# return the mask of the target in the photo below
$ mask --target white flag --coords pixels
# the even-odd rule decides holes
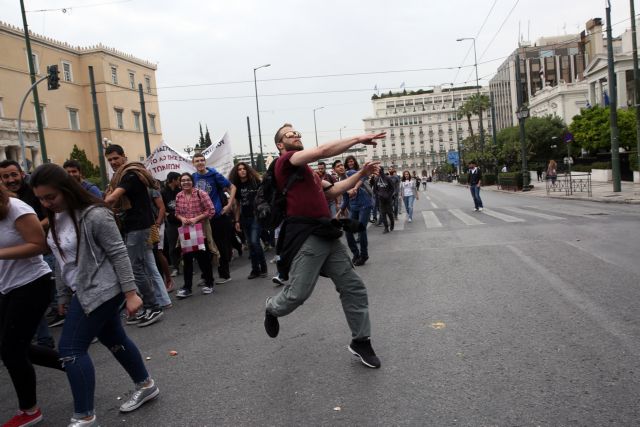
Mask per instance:
[[[217,143],[214,143],[202,152],[205,157],[207,166],[216,168],[215,169],[226,177],[233,167],[233,157],[230,139],[226,131],[222,138],[219,139]]]

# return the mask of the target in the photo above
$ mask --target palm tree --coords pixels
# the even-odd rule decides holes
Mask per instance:
[[[473,113],[478,116],[479,120],[479,126],[482,131],[483,129],[483,112],[488,110],[490,107],[490,98],[486,95],[477,93],[472,95],[467,102],[471,105],[471,109]],[[481,152],[483,149],[484,141],[482,140],[480,141],[481,147]],[[484,132],[481,132],[481,140],[484,135]]]
[[[465,101],[459,108],[457,113],[459,118],[467,117],[468,125],[470,136],[473,138],[474,135],[471,120],[471,118],[474,113],[473,107],[471,104],[470,100]]]

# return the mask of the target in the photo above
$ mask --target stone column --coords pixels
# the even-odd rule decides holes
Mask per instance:
[[[590,105],[592,106],[596,105],[595,90],[595,82],[593,83],[588,83],[588,98],[587,98]]]
[[[595,86],[596,92],[596,103],[601,106],[604,106],[603,92],[602,81],[601,79],[598,79]]]
[[[2,161],[6,160],[6,150],[5,152],[6,147],[4,146],[0,146],[0,161]]]

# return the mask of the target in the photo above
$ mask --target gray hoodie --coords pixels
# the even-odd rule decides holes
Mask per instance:
[[[137,290],[127,250],[116,224],[113,214],[108,208],[100,206],[90,206],[81,212],[79,218],[79,242],[77,252],[77,262],[78,268],[76,288],[76,294],[80,304],[87,315],[104,303],[121,293]],[[64,281],[61,274],[61,269],[58,265],[56,269],[56,280],[59,304],[68,304],[72,295],[71,289]]]

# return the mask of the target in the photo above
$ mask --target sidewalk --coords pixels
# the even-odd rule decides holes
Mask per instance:
[[[546,182],[532,182],[534,188],[530,191],[525,192],[519,191],[515,192],[513,191],[497,189],[497,186],[491,186],[483,187],[483,190],[511,193],[541,197],[590,201],[605,203],[636,204],[640,204],[640,183],[622,182],[621,188],[621,192],[614,192],[612,182],[591,182],[592,190],[592,195],[590,198],[587,192],[575,192],[571,195],[566,195],[565,191],[551,191],[547,195]]]

